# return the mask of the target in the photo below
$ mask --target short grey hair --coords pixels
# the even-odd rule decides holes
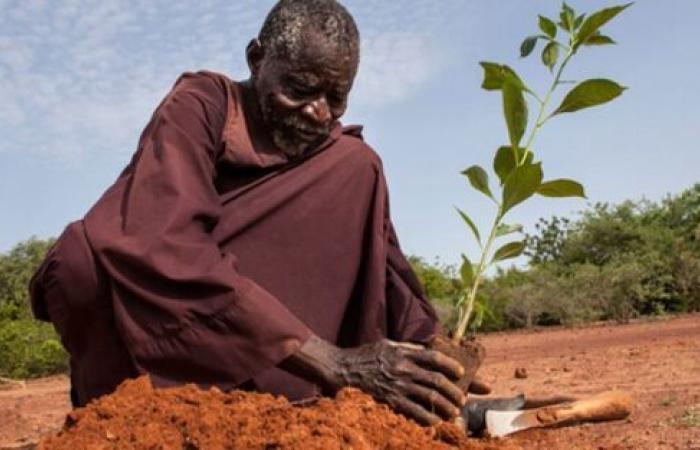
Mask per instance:
[[[359,45],[359,33],[353,17],[341,4],[334,0],[280,0],[267,15],[260,32],[258,38],[266,52],[271,52],[272,55],[297,59],[303,46],[303,33],[309,29],[318,32],[341,50],[357,54]]]

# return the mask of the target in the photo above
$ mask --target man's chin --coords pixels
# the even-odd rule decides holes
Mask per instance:
[[[325,135],[307,136],[301,137],[291,136],[281,133],[273,133],[273,141],[277,148],[290,158],[298,157],[311,150],[320,144],[325,139]]]

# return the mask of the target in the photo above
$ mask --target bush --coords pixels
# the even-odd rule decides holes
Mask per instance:
[[[32,238],[18,244],[7,254],[0,254],[0,320],[7,319],[13,320],[22,318],[27,319],[32,317],[29,305],[28,290],[29,282],[33,273],[43,260],[46,253],[53,243],[54,239],[42,240]]]
[[[461,289],[461,282],[458,277],[454,266],[441,263],[437,257],[433,263],[428,263],[423,258],[410,254],[407,258],[414,271],[421,282],[428,298],[436,302],[449,304],[453,302]]]
[[[68,358],[52,326],[29,319],[0,320],[0,376],[12,378],[31,378],[66,372],[68,368]]]
[[[693,253],[685,249],[680,249],[674,261],[672,269],[681,301],[678,307],[682,310],[691,312],[700,311],[700,258],[695,257]]]
[[[500,270],[482,284],[483,304],[489,305],[480,328],[484,330],[553,325],[570,325],[596,320],[613,320],[624,322],[638,316],[700,311],[700,184],[676,196],[668,197],[659,203],[626,201],[618,205],[598,204],[581,213],[578,221],[555,217],[539,220],[534,235],[527,236],[529,267]]]
[[[0,376],[15,378],[29,378],[64,372],[68,369],[68,359],[56,333],[51,325],[33,320],[29,302],[28,285],[32,275],[53,243],[53,240],[39,240],[33,238],[18,244],[7,254],[0,254]]]

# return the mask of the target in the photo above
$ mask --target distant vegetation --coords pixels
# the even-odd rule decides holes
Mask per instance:
[[[35,377],[67,371],[67,358],[59,339],[51,325],[33,320],[29,304],[27,286],[34,271],[42,261],[46,252],[53,241],[31,239],[16,245],[8,254],[0,254],[0,377],[21,378]]]
[[[582,212],[576,220],[559,217],[541,219],[533,235],[528,235],[526,254],[529,260],[526,267],[501,270],[485,280],[470,327],[488,331],[536,326],[568,325],[597,320],[613,320],[624,322],[635,317],[700,311],[700,183],[680,194],[656,203],[646,201],[622,203],[618,205],[598,204]],[[52,326],[32,319],[28,301],[27,286],[33,272],[42,260],[52,241],[31,239],[15,246],[10,252],[0,255],[0,377],[27,378],[67,371],[67,357]],[[454,305],[462,289],[461,280],[456,268],[439,262],[429,262],[411,255],[410,261],[443,320],[448,322],[456,320]]]
[[[634,202],[628,201],[618,205],[597,204],[581,213],[577,220],[555,217],[540,220],[533,234],[527,236],[525,253],[529,260],[526,267],[501,270],[486,280],[477,302],[476,313],[470,327],[488,331],[537,326],[568,325],[597,320],[627,321],[634,317],[700,311],[700,183],[680,194],[656,203],[645,201]],[[431,264],[420,258],[411,257],[411,262],[444,321],[449,323],[455,320],[454,304],[461,289],[461,282],[455,268],[438,262]]]

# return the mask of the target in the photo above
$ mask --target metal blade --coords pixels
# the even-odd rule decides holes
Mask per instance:
[[[493,437],[500,437],[508,435],[521,430],[542,426],[541,422],[537,419],[536,411],[498,411],[490,410],[486,412],[486,428],[489,435]]]

